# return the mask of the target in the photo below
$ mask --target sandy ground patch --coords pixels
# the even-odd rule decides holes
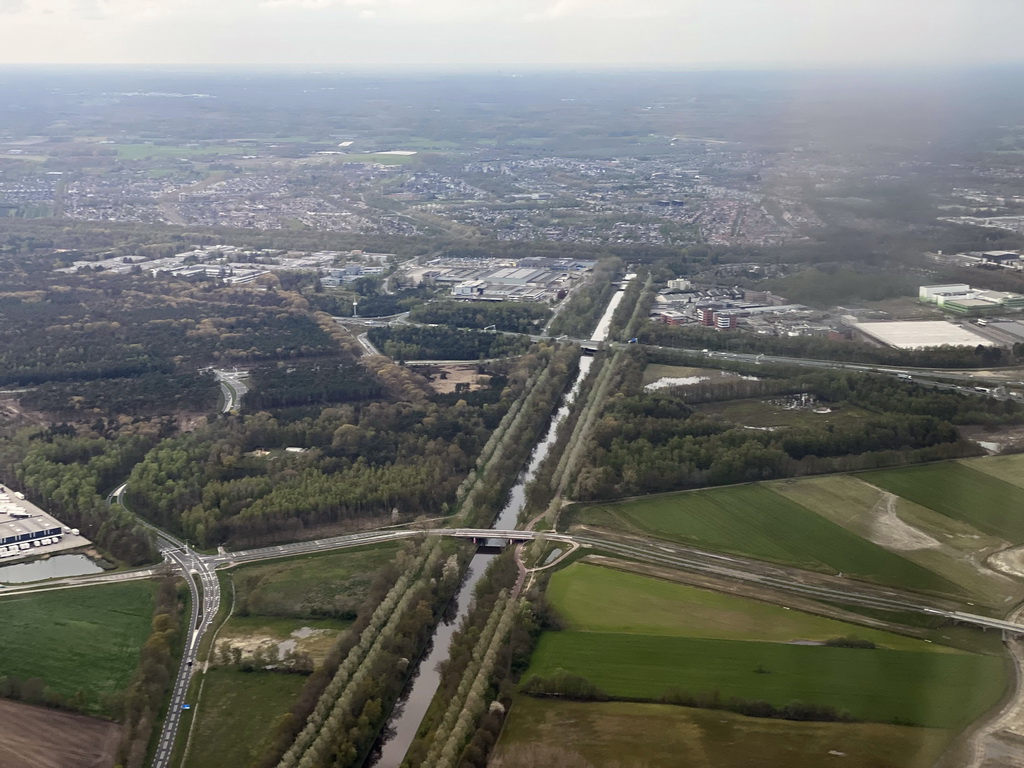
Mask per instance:
[[[940,542],[925,533],[901,520],[896,513],[897,495],[883,491],[881,496],[871,511],[872,519],[867,537],[874,543],[889,549],[903,551],[941,547]]]
[[[269,635],[245,634],[222,636],[217,643],[218,654],[213,657],[219,661],[220,649],[226,645],[232,649],[238,649],[244,658],[253,656],[257,651],[262,651],[267,657],[282,659],[290,652],[309,653],[318,662],[324,654],[324,643],[329,637],[331,641],[338,634],[336,630],[302,627],[291,632],[288,638],[273,637]]]
[[[988,565],[995,570],[1007,575],[1024,578],[1024,546],[1014,547],[995,553],[988,558]]]
[[[479,374],[476,365],[454,365],[432,366],[419,369],[428,379],[431,387],[438,393],[450,393],[455,391],[457,384],[469,384],[469,391],[474,391],[484,388],[479,379],[489,380],[489,376]]]
[[[114,763],[121,730],[119,725],[105,721],[4,700],[0,700],[0,765],[21,768],[110,768]]]

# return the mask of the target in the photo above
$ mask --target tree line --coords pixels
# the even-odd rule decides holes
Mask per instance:
[[[446,327],[400,326],[396,327],[373,327],[368,332],[369,340],[387,355],[396,360],[467,360],[488,359],[522,354],[531,344],[527,337],[458,329]]]
[[[638,387],[646,361],[642,353],[634,351],[617,372],[617,382],[604,401],[602,413],[590,432],[583,465],[571,486],[572,497],[582,501],[819,473],[863,469],[978,454],[977,445],[961,439],[953,423],[997,423],[1024,418],[1024,410],[1017,404],[940,392],[897,379],[870,375],[817,373],[777,381],[744,382],[745,394],[810,393],[832,406],[856,405],[873,412],[861,420],[832,424],[791,426],[772,431],[756,430],[695,409],[687,402],[689,386],[646,393]],[[722,384],[723,396],[728,398],[732,383]],[[704,393],[711,393],[714,387],[703,385]]]
[[[497,330],[524,334],[537,333],[551,314],[551,310],[545,305],[533,302],[500,302],[458,301],[437,301],[417,307],[410,312],[409,319],[415,322],[430,324],[442,324],[456,327],[482,329],[494,325]]]

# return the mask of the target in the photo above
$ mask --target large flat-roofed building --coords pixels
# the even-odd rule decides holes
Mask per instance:
[[[857,323],[854,329],[868,339],[894,348],[910,350],[947,346],[998,346],[997,343],[967,328],[943,321],[893,321]]]
[[[919,299],[923,301],[936,302],[939,296],[948,297],[964,297],[971,293],[971,286],[967,284],[945,284],[941,285],[925,285],[919,287]]]
[[[51,518],[44,516],[34,516],[32,517],[0,521],[0,547],[55,536],[61,535],[63,530],[61,525]]]

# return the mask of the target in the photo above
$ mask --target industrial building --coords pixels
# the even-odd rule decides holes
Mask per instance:
[[[1024,309],[1024,296],[1016,293],[975,289],[965,284],[919,286],[919,297],[921,301],[933,303],[947,311],[962,315],[977,316]]]
[[[0,558],[10,557],[23,553],[28,554],[27,550],[40,546],[56,544],[67,534],[72,534],[77,546],[88,541],[79,538],[77,529],[64,529],[60,522],[40,510],[25,499],[23,494],[17,493],[0,486]]]
[[[998,344],[966,327],[962,327],[946,321],[892,321],[888,322],[867,322],[857,323],[854,327],[855,332],[866,340],[899,349],[911,350],[947,346],[998,346]]]

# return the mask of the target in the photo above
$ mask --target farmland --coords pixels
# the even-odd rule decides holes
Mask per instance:
[[[963,465],[1022,488],[1024,488],[1024,455],[1018,454],[995,456],[960,461]]]
[[[304,676],[269,673],[248,673],[223,669],[214,669],[205,674],[201,702],[196,713],[197,719],[192,735],[192,742],[184,768],[218,768],[222,766],[249,766],[259,754],[275,720],[286,713],[306,680]]]
[[[1004,611],[1007,604],[1024,598],[1024,584],[978,564],[985,556],[1005,546],[1006,542],[998,537],[987,535],[964,522],[946,516],[914,502],[881,490],[862,479],[862,475],[838,475],[774,482],[770,488],[839,525],[936,573],[970,592],[974,600]]]
[[[573,510],[579,523],[628,529],[702,548],[730,552],[819,571],[841,572],[908,588],[949,592],[959,591],[949,581],[904,558],[862,538],[774,491],[768,485],[756,484],[700,491],[665,494],[609,504],[586,505]]]
[[[121,727],[113,723],[13,702],[0,699],[0,765],[21,768],[109,768],[116,760],[116,750],[121,734]]]
[[[764,700],[779,708],[794,700],[846,710],[856,719],[878,722],[899,722],[938,728],[960,729],[992,707],[1005,691],[1006,671],[1003,660],[983,655],[887,650],[866,650],[822,646],[631,634],[561,631],[542,635],[526,675],[549,676],[559,669],[584,677],[611,697],[656,700],[675,686],[694,695],[718,695],[723,701],[733,697],[749,700]]]
[[[949,737],[941,730],[877,724],[808,723],[748,718],[730,713],[654,704],[623,702],[589,703],[532,699],[520,696],[515,700],[497,748],[496,768],[507,765],[502,759],[529,745],[556,745],[570,753],[579,754],[596,768],[617,768],[635,764],[636,755],[642,755],[646,768],[677,768],[680,764],[697,768],[751,768],[752,745],[756,745],[756,765],[765,768],[929,768],[940,753]]]
[[[15,675],[21,678],[37,677],[67,698],[78,697],[86,713],[110,716],[115,714],[110,698],[126,686],[136,669],[140,651],[149,634],[154,604],[154,585],[146,580],[112,585],[85,587],[75,590],[73,600],[65,590],[9,598],[0,601],[0,649],[0,675]]]
[[[959,462],[944,463],[869,472],[858,475],[864,480],[956,520],[967,523],[985,533],[1002,538],[1012,543],[1024,543],[1024,489]]]
[[[546,595],[571,630],[615,633],[779,642],[818,641],[852,635],[886,648],[919,651],[944,649],[919,640],[739,597],[727,595],[626,572],[582,563],[576,563],[553,574]]]

